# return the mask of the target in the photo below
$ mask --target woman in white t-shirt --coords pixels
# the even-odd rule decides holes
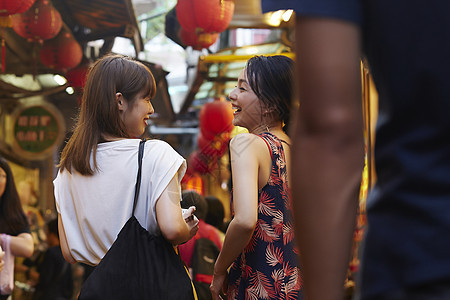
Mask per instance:
[[[89,71],[82,98],[82,103],[77,125],[61,155],[60,170],[54,182],[56,204],[58,216],[61,246],[65,259],[70,262],[81,262],[93,265],[97,265],[111,246],[121,229],[132,214],[133,198],[138,167],[137,158],[140,139],[154,110],[150,100],[156,93],[155,81],[149,69],[142,63],[121,55],[108,55],[97,61]],[[195,211],[193,206],[182,215],[180,204],[180,182],[186,170],[186,162],[175,150],[164,141],[151,140],[146,142],[142,164],[142,175],[140,192],[136,208],[135,215],[140,224],[151,233],[157,234],[162,233],[165,238],[175,246],[193,237],[199,228],[197,218],[184,220]]]

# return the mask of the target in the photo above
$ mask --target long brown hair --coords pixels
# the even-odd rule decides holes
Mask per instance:
[[[17,235],[20,231],[29,226],[28,221],[24,213],[17,190],[16,189],[14,178],[10,167],[7,161],[2,157],[0,157],[0,168],[4,170],[6,174],[6,184],[4,193],[0,197],[0,233],[6,233],[12,235]]]
[[[119,115],[119,111],[115,95],[119,91],[130,105],[135,101],[137,95],[143,92],[153,98],[156,93],[156,87],[154,78],[150,70],[143,64],[129,57],[121,55],[108,55],[95,62],[88,74],[82,97],[82,103],[76,127],[61,155],[60,165],[60,171],[67,169],[70,173],[72,167],[83,175],[93,175],[95,170],[97,170],[96,157],[97,144],[101,141],[104,134],[119,138],[129,138],[126,128]],[[93,154],[93,168],[90,163],[91,150]]]

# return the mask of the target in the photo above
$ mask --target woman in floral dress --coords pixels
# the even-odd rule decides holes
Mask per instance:
[[[214,299],[222,299],[220,295],[222,291],[230,299],[302,299],[302,283],[294,237],[294,228],[290,205],[289,180],[290,140],[286,132],[291,105],[293,72],[293,61],[285,56],[258,56],[251,58],[239,76],[237,86],[229,95],[234,111],[233,125],[247,128],[250,133],[242,133],[233,138],[230,145],[233,191],[232,196],[233,218],[229,225],[221,252],[216,262],[211,291]]]

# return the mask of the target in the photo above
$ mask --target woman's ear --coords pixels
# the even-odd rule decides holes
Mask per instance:
[[[124,102],[123,96],[121,92],[117,92],[115,95],[116,99],[116,102],[120,111],[124,110],[125,107],[124,106],[125,103]]]

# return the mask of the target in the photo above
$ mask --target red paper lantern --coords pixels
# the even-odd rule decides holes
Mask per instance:
[[[217,40],[219,35],[218,33],[201,33],[197,34],[194,32],[189,32],[181,28],[180,32],[180,36],[181,40],[186,46],[190,46],[194,49],[196,50],[200,50],[204,48],[207,48],[214,44]]]
[[[177,18],[180,24],[186,31],[200,33],[198,32],[215,33],[219,33],[225,30],[230,23],[234,12],[234,0],[178,0],[176,7],[176,12]]]
[[[70,86],[74,88],[75,92],[75,94],[77,97],[77,103],[81,108],[82,100],[82,95],[88,72],[91,64],[86,61],[87,62],[82,62],[81,64],[74,68],[73,68],[66,72],[65,76]]]
[[[14,31],[19,35],[31,41],[41,42],[44,40],[50,39],[56,36],[62,28],[62,20],[59,13],[51,4],[48,0],[37,0],[31,8],[24,13],[15,15],[12,18],[12,23]]]
[[[199,152],[205,156],[213,158],[220,157],[224,154],[228,147],[228,143],[230,139],[230,133],[224,132],[219,135],[215,136],[212,140],[209,140],[203,136],[203,134],[199,134],[197,139]]]
[[[206,139],[211,140],[218,135],[225,133],[229,133],[233,128],[233,111],[230,102],[217,97],[214,101],[204,104],[200,111],[199,120],[200,118],[200,128],[201,132]]]
[[[35,0],[0,0],[0,16],[5,17],[5,16],[9,16],[15,14],[22,13],[26,11],[34,4]]]
[[[78,42],[74,39],[70,33],[62,31],[56,38],[46,41],[40,51],[39,54],[41,61],[44,65],[53,69],[62,70],[64,71],[75,67],[81,62],[83,54],[82,49]]]
[[[82,63],[76,67],[71,69],[67,71],[66,76],[65,76],[70,86],[77,90],[81,90],[83,89],[85,84],[88,71],[89,71],[90,66],[91,65]]]

